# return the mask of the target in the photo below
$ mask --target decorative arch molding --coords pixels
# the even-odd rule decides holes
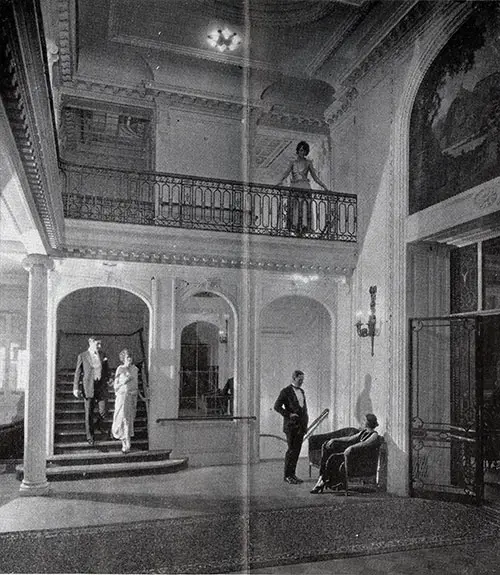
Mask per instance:
[[[178,280],[176,288],[178,295],[182,300],[186,300],[200,292],[209,292],[221,298],[229,307],[231,312],[233,324],[232,329],[232,336],[229,344],[232,348],[233,360],[232,370],[235,383],[235,391],[239,386],[238,352],[239,348],[239,327],[241,323],[241,313],[238,313],[237,305],[229,295],[223,291],[222,281],[215,278],[210,278],[198,282],[188,283],[186,279]],[[180,341],[182,331],[193,321],[189,318],[186,323],[178,324],[178,336]],[[212,322],[202,317],[198,321]]]
[[[428,23],[420,39],[423,49],[414,55],[395,113],[391,147],[391,183],[389,212],[391,216],[389,223],[389,274],[388,283],[391,287],[390,295],[387,300],[388,312],[388,371],[390,388],[389,401],[389,411],[392,415],[387,431],[401,450],[408,453],[407,422],[407,368],[406,345],[407,338],[406,327],[406,245],[405,234],[408,211],[409,131],[412,108],[418,89],[434,59],[450,38],[475,8],[468,3],[445,3]]]
[[[120,285],[112,285],[99,282],[93,282],[91,283],[83,283],[79,285],[72,284],[67,286],[56,294],[53,304],[56,310],[64,299],[73,293],[86,289],[101,288],[115,289],[128,292],[136,296],[147,306],[150,316],[150,322],[153,315],[153,307],[150,294],[148,294],[136,286],[127,285],[123,285],[123,281]]]
[[[274,285],[279,285],[279,291],[268,288],[265,281],[261,284],[261,294],[259,300],[259,306],[258,315],[266,306],[280,298],[293,296],[302,297],[312,300],[322,305],[327,310],[333,325],[336,318],[336,312],[335,308],[338,298],[338,285],[346,283],[345,277],[331,278],[332,277],[320,277],[315,281],[314,285],[302,284],[302,285],[295,281],[293,276],[280,277],[280,281]],[[335,283],[333,284],[332,279]]]
[[[236,305],[235,303],[230,295],[224,291],[223,287],[226,283],[221,280],[215,279],[208,279],[198,282],[189,282],[184,279],[180,282],[184,285],[178,286],[178,292],[181,298],[185,300],[200,292],[207,292],[212,293],[225,301],[229,306],[236,320],[237,317]]]
[[[284,293],[279,294],[281,295],[273,295],[268,298],[263,298],[260,303],[258,314],[259,318],[263,311],[269,306],[281,299],[293,297],[306,299],[322,306],[328,314],[332,327],[335,325],[336,317],[331,306],[332,302],[328,302],[326,298],[319,297],[318,295],[305,293],[300,293],[292,291]]]

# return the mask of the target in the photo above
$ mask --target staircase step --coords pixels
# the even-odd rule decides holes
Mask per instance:
[[[146,461],[152,461],[167,460],[170,458],[171,450],[143,451],[145,450],[133,450],[124,455],[121,451],[103,452],[95,450],[83,453],[60,454],[51,456],[47,458],[47,467],[64,466],[103,464],[119,462]],[[117,443],[121,448],[121,443]]]
[[[80,444],[87,443],[85,432],[81,433],[56,433],[54,439],[54,445],[57,446],[64,444],[72,446],[76,444]],[[112,447],[116,446],[120,443],[118,440],[112,439],[106,434],[95,434],[95,445],[99,447],[105,446],[106,447]],[[144,441],[148,439],[148,435],[146,430],[136,430],[135,435],[132,441]]]
[[[84,423],[84,416],[78,417],[78,414],[73,414],[72,418],[62,419],[58,417],[55,423],[57,429],[58,425],[62,429],[69,429],[73,426],[80,430],[83,423]],[[145,415],[140,415],[135,417],[134,422],[134,428],[142,428],[146,427],[146,419]],[[104,418],[104,422],[110,425],[112,424],[113,418]]]
[[[85,441],[65,442],[54,442],[54,451],[56,454],[77,453],[86,452],[94,450],[98,450],[105,452],[121,450],[121,443],[117,440],[107,440],[103,441],[98,441],[92,446]],[[134,439],[131,440],[132,447],[142,450],[147,450],[148,446],[148,438]]]
[[[65,429],[60,431],[56,431],[55,437],[64,437],[68,438],[82,436],[86,437],[84,425],[80,425],[78,429]],[[143,433],[147,432],[147,425],[134,425],[134,430],[135,434]],[[96,440],[104,436],[107,434],[101,434],[96,428],[95,433]],[[110,427],[111,421],[109,421],[108,429]]]
[[[98,464],[87,465],[52,466],[47,469],[47,478],[52,481],[63,480],[73,480],[88,479],[102,477],[111,477],[171,473],[187,467],[188,458],[182,459],[170,459],[159,461],[142,461]],[[16,475],[18,479],[22,480],[23,476],[23,466],[16,466]]]

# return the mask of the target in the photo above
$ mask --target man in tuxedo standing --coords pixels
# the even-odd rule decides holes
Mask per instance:
[[[88,340],[89,344],[88,350],[78,355],[77,364],[74,376],[73,389],[73,394],[76,398],[83,397],[85,406],[85,427],[87,442],[91,445],[95,444],[94,427],[97,427],[102,433],[106,433],[104,421],[106,416],[106,407],[107,385],[110,375],[109,370],[108,361],[101,349],[101,341],[92,335]],[[94,426],[94,412],[96,401],[98,405],[98,416]]]
[[[292,383],[281,390],[279,395],[274,405],[274,410],[283,415],[283,430],[286,436],[288,448],[285,455],[284,476],[284,481],[290,484],[296,484],[304,482],[296,476],[296,467],[300,453],[304,436],[307,430],[308,422],[308,416],[306,399],[302,386],[304,379],[304,373],[299,370],[295,370],[292,374]]]

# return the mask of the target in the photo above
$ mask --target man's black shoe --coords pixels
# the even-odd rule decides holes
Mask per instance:
[[[94,446],[95,442],[94,438],[89,438],[88,437],[87,442],[90,446]]]
[[[296,481],[296,482],[300,484],[301,483],[303,483],[303,480],[299,478],[295,475],[291,477]]]
[[[298,482],[294,477],[290,476],[284,478],[284,481],[290,484],[298,484]]]

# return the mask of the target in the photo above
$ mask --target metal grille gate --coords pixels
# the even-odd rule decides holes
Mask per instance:
[[[444,317],[410,319],[410,412],[411,418],[410,441],[410,492],[412,496],[455,499],[477,503],[482,501],[484,491],[482,457],[482,388],[476,359],[478,345],[479,317]]]

